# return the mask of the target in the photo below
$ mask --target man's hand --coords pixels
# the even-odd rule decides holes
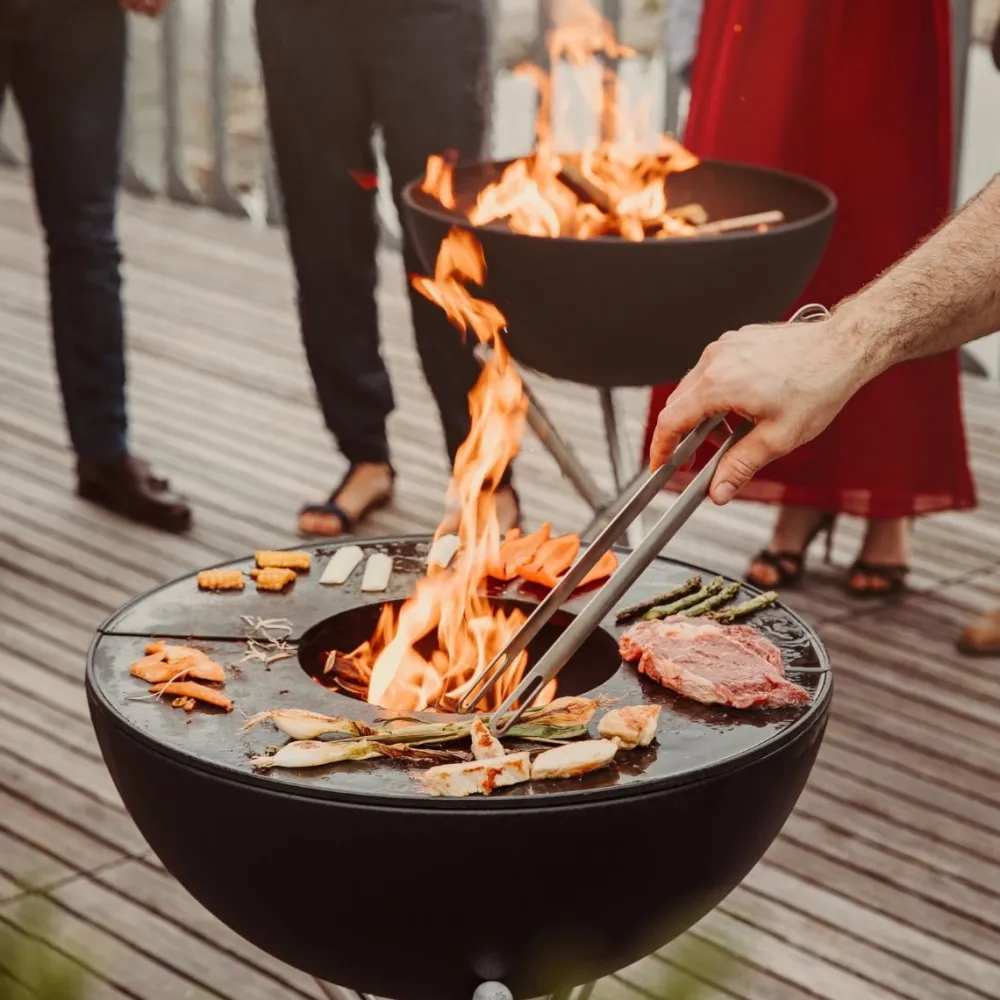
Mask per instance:
[[[168,5],[169,0],[119,0],[121,8],[127,12],[132,12],[146,15],[154,18],[159,16]]]
[[[656,469],[668,460],[682,438],[709,416],[731,413],[753,420],[756,428],[725,455],[713,480],[710,497],[719,505],[728,502],[762,467],[819,435],[831,422],[853,393],[872,376],[859,342],[836,316],[820,322],[750,326],[726,334],[706,348],[697,364],[680,383],[660,413],[651,446],[651,468]]]

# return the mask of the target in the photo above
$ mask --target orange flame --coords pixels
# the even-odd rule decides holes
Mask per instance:
[[[652,134],[647,119],[652,106],[645,107],[647,122],[630,127],[619,111],[620,86],[615,75],[605,67],[597,75],[584,72],[595,64],[635,54],[617,42],[610,24],[585,0],[555,0],[554,27],[546,39],[550,66],[566,61],[582,89],[586,92],[588,74],[597,84],[591,98],[593,108],[600,118],[603,138],[577,154],[557,153],[552,132],[553,89],[551,76],[532,64],[519,67],[517,71],[533,80],[539,93],[535,153],[510,163],[499,180],[483,189],[468,217],[477,226],[504,219],[513,231],[531,236],[588,238],[612,233],[636,242],[652,237],[693,235],[697,230],[682,213],[673,213],[667,202],[665,183],[667,175],[697,166],[698,159],[673,138],[663,135],[644,141],[642,134]],[[452,164],[439,157],[430,157],[422,190],[452,210],[455,206]],[[576,171],[603,196],[599,205],[566,182],[565,171]]]
[[[508,614],[492,608],[483,591],[489,567],[497,563],[501,539],[493,494],[507,466],[518,451],[525,421],[527,402],[520,379],[499,336],[506,322],[498,307],[472,296],[465,283],[482,284],[486,269],[481,247],[469,232],[454,228],[441,245],[433,278],[413,277],[414,288],[444,310],[454,325],[492,350],[470,397],[471,431],[456,455],[450,491],[460,508],[459,549],[451,568],[431,572],[417,583],[414,595],[396,612],[393,605],[385,605],[372,639],[349,655],[352,673],[367,683],[367,701],[392,711],[449,710],[526,619],[518,610]],[[527,660],[523,653],[491,695],[490,709],[500,703],[522,678]],[[427,657],[418,650],[418,643],[435,632],[437,646]],[[554,682],[538,696],[534,704],[546,704],[555,696]]]

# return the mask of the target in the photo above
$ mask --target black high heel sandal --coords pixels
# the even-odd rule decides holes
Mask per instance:
[[[863,599],[897,596],[906,588],[906,579],[909,573],[909,566],[904,564],[881,564],[871,563],[859,558],[852,565],[849,571],[847,589],[852,596]],[[854,581],[859,573],[873,580],[882,582],[883,586],[857,586]]]
[[[391,503],[394,495],[393,486],[397,474],[390,464],[388,468],[390,479],[390,487],[386,493],[373,499],[352,519],[338,504],[337,499],[356,470],[359,463],[352,463],[340,482],[334,489],[325,503],[302,506],[299,512],[299,534],[308,537],[328,537],[333,538],[352,533],[356,524],[369,515]],[[302,516],[313,514],[333,516],[339,519],[341,527],[339,532],[332,534],[303,531],[301,527]]]
[[[788,551],[774,552],[764,548],[754,557],[746,574],[746,580],[756,586],[767,589],[778,587],[792,587],[798,584],[804,575],[806,554],[814,540],[821,534],[825,534],[825,561],[828,565],[831,561],[832,541],[837,515],[831,512],[825,512],[808,535],[801,550],[793,552]],[[776,579],[765,581],[755,577],[753,572],[754,566],[764,564],[775,571]]]

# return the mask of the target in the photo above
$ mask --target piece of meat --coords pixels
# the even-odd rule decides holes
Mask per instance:
[[[232,701],[218,690],[214,689],[193,681],[158,684],[154,685],[150,690],[152,694],[164,694],[184,698],[192,698],[223,709],[228,712],[232,710]]]
[[[785,678],[780,651],[766,639],[745,626],[722,625],[716,621],[675,616],[667,619],[637,623],[620,638],[620,649],[623,659],[638,663],[639,671],[679,694],[705,704],[721,704],[742,709],[775,708],[808,703],[810,696],[805,689]]]
[[[615,756],[619,745],[609,740],[602,739],[570,743],[546,751],[537,756],[531,767],[531,780],[545,780],[576,777],[607,766]]]
[[[488,726],[478,718],[473,721],[470,731],[473,755],[478,760],[489,760],[505,756],[505,750],[501,742],[490,732]]]
[[[598,726],[598,733],[606,739],[613,740],[621,749],[632,749],[638,746],[649,746],[655,737],[661,706],[626,706],[610,711],[602,717]]]
[[[462,763],[440,765],[430,768],[420,776],[426,790],[435,796],[463,797],[474,794],[490,795],[496,788],[505,787],[528,781],[531,776],[529,753],[518,753],[487,761],[476,760]]]

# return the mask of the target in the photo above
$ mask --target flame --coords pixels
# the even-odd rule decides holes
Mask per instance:
[[[575,154],[557,152],[552,130],[553,78],[534,65],[523,65],[515,71],[533,80],[539,96],[536,124],[536,147],[532,155],[513,161],[498,180],[482,190],[467,217],[476,227],[504,219],[513,231],[530,236],[587,238],[615,234],[629,240],[696,234],[696,228],[682,213],[673,213],[667,203],[665,184],[667,175],[695,167],[699,160],[674,139],[665,135],[653,136],[648,101],[631,124],[620,111],[621,85],[607,63],[635,53],[616,41],[612,27],[586,0],[555,0],[553,12],[554,27],[546,38],[550,66],[566,62],[599,118],[602,138]],[[435,155],[429,160],[422,190],[454,210],[453,163]],[[566,174],[580,176],[600,195],[600,205],[582,193]]]
[[[454,325],[491,349],[481,375],[469,396],[471,429],[455,460],[450,491],[460,508],[459,549],[450,568],[431,572],[417,583],[414,595],[396,612],[394,605],[385,604],[372,639],[344,658],[350,669],[345,688],[354,691],[367,683],[367,702],[397,712],[452,708],[471,683],[526,620],[518,610],[508,613],[492,608],[484,593],[488,567],[497,563],[501,541],[494,492],[507,466],[519,450],[528,405],[521,381],[499,336],[507,321],[494,304],[473,297],[465,283],[482,284],[486,272],[482,249],[472,234],[453,228],[441,245],[433,278],[413,277],[414,288],[444,310]],[[496,707],[517,685],[527,664],[523,653],[498,683],[484,708]],[[555,695],[554,682],[541,692],[533,704],[547,704]],[[426,656],[417,648],[433,635],[437,646]]]

